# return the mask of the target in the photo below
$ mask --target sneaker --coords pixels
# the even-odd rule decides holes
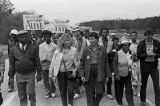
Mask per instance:
[[[116,105],[119,106],[124,106],[122,105]]]
[[[51,93],[51,95],[50,96],[54,98],[56,95],[55,93]]]
[[[146,103],[145,102],[141,102],[140,105],[141,106],[146,106]]]
[[[107,97],[110,99],[114,99],[114,97],[112,95],[108,94],[107,93]]]
[[[46,98],[50,98],[52,96],[50,94],[46,94],[45,97]]]
[[[80,97],[80,94],[75,94],[74,97],[74,99],[76,99]]]
[[[70,104],[68,104],[68,106],[73,106]]]
[[[139,94],[138,92],[137,97],[140,97],[140,93]]]
[[[8,92],[13,92],[15,90],[12,88],[8,88]]]

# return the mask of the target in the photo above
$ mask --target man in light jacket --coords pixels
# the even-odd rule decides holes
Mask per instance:
[[[51,81],[49,78],[49,69],[53,55],[54,52],[57,47],[54,43],[51,42],[51,37],[52,33],[50,31],[46,30],[42,32],[44,33],[43,34],[45,42],[40,45],[39,46],[39,54],[42,66],[43,71],[42,72],[44,84],[47,93],[45,97],[47,98],[51,97],[55,97],[55,94],[56,88],[52,79]]]

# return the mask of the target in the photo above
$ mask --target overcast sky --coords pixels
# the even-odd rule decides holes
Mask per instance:
[[[141,18],[153,16],[159,16],[160,14],[160,0],[11,0],[11,1],[14,5],[16,11],[34,11],[39,14],[42,15],[44,15],[45,19],[51,20],[56,19],[67,19],[71,20],[72,23],[76,23],[84,21],[98,20],[111,19],[119,19],[117,18],[130,19]]]

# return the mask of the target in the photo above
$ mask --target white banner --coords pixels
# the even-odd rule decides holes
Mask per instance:
[[[44,28],[44,19],[43,15],[23,15],[23,21],[24,29],[27,30],[43,30]]]
[[[58,23],[60,24],[55,24],[51,23],[53,24],[48,24],[44,25],[44,30],[48,30],[52,32],[53,33],[65,33],[65,30],[68,29],[68,25],[64,24],[62,24]]]

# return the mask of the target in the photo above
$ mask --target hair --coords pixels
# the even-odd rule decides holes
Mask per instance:
[[[52,32],[48,30],[44,30],[42,33],[42,37],[43,37],[48,34],[49,36],[50,34],[50,38],[52,36]]]
[[[99,37],[97,33],[95,32],[90,32],[89,35],[89,37],[93,37],[97,39],[99,39]]]
[[[117,37],[113,37],[112,41],[119,40],[119,38]]]
[[[135,33],[137,37],[137,32],[136,31],[132,31],[130,34],[130,37],[132,33]]]
[[[151,28],[147,28],[144,32],[144,36],[145,36],[149,34],[149,35],[153,35],[154,34],[152,29]]]
[[[107,33],[109,33],[109,29],[106,27],[105,27],[101,29],[99,35],[101,35],[103,30],[107,30]]]
[[[71,45],[70,46],[74,45],[72,44],[74,43],[72,38],[70,34],[64,33],[58,40],[58,44],[57,45],[60,51],[62,51],[64,48],[64,42],[67,41],[71,41]]]

